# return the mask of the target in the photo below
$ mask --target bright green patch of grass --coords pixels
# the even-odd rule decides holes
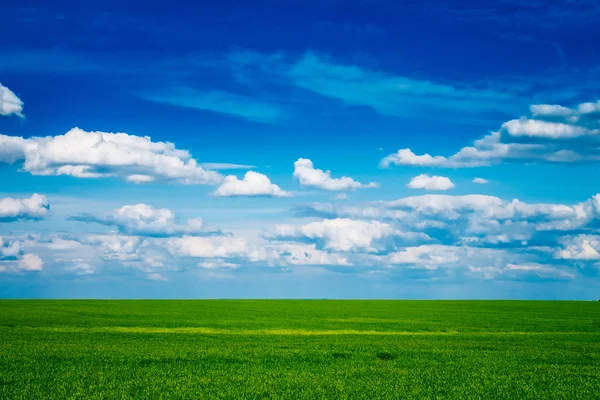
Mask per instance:
[[[589,302],[436,301],[0,301],[0,399],[75,398],[302,398],[309,399],[464,398],[534,399],[559,398],[600,399],[600,304]]]

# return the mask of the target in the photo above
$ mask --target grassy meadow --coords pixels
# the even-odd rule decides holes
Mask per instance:
[[[261,399],[266,398],[311,399],[600,399],[600,302],[482,301],[418,301],[222,300],[170,301],[2,300],[0,304],[0,399],[55,399],[186,398]]]

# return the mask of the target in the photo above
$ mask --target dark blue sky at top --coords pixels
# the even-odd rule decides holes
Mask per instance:
[[[26,121],[2,120],[2,131],[26,137],[62,134],[76,125],[84,129],[152,136],[156,140],[168,140],[192,152],[197,158],[209,161],[261,164],[264,158],[256,155],[268,153],[268,164],[274,167],[271,174],[289,174],[290,161],[302,157],[330,161],[353,173],[376,171],[381,147],[387,152],[406,147],[425,152],[449,154],[509,119],[525,114],[530,103],[545,102],[570,105],[589,100],[599,87],[600,33],[597,24],[600,8],[594,1],[536,2],[503,1],[494,3],[429,1],[417,2],[357,1],[326,1],[196,2],[170,1],[127,2],[119,1],[86,2],[56,1],[4,2],[1,9],[5,17],[0,30],[0,71],[2,82],[26,100]],[[334,65],[356,66],[374,76],[401,77],[457,87],[490,90],[510,97],[489,100],[494,111],[470,112],[450,105],[430,108],[431,97],[423,96],[422,106],[409,100],[403,104],[405,111],[395,115],[352,104],[271,79],[272,72],[261,70],[271,57],[281,55],[290,66],[309,51]],[[198,91],[219,90],[277,106],[287,117],[270,124],[213,112],[150,102],[142,95],[172,87],[187,87]],[[230,60],[242,53],[259,54],[256,64],[237,66]]]
[[[600,8],[594,1],[539,2],[502,1],[493,3],[429,1],[417,2],[361,1],[289,1],[232,1],[204,2],[170,1],[105,1],[99,2],[51,1],[4,2],[1,9],[5,17],[0,30],[0,73],[4,84],[15,89],[20,97],[26,99],[28,121],[2,121],[2,131],[27,137],[60,134],[77,125],[88,130],[119,131],[172,141],[202,159],[218,159],[224,145],[233,152],[227,156],[240,163],[256,164],[250,153],[259,151],[270,155],[270,162],[275,165],[303,155],[337,157],[342,161],[367,156],[369,165],[376,169],[377,147],[392,151],[403,146],[446,155],[524,112],[532,102],[555,102],[568,105],[587,100],[599,86],[600,34],[597,24]],[[465,113],[454,108],[420,109],[418,105],[400,115],[383,115],[367,107],[358,107],[265,79],[269,74],[256,74],[257,65],[234,70],[230,62],[233,53],[259,53],[263,59],[280,53],[291,63],[310,51],[337,65],[358,66],[371,73],[512,93],[511,98],[495,101],[495,112]],[[141,93],[181,86],[202,90],[220,90],[278,105],[290,116],[272,125],[211,112],[153,103],[139,97]],[[346,163],[349,170],[363,168],[362,163]],[[331,155],[330,145],[341,150]],[[363,153],[368,145],[371,155]]]

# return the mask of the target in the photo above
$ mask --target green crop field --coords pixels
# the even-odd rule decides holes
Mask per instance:
[[[0,301],[0,399],[91,398],[197,398],[376,399],[401,398],[600,399],[600,302],[450,301],[224,301],[8,301]]]

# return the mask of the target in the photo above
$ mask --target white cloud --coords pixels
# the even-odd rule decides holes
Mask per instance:
[[[480,184],[488,184],[489,182],[489,180],[483,178],[477,177],[473,179],[473,183]]]
[[[423,267],[429,269],[433,269],[455,263],[459,261],[458,252],[464,250],[460,248],[450,246],[430,245],[424,245],[415,247],[408,247],[399,251],[390,254],[385,257],[386,262],[393,265],[413,265]]]
[[[143,183],[147,183],[155,181],[155,177],[149,175],[137,174],[131,174],[133,175],[128,175],[125,179],[129,182],[140,184]]]
[[[42,260],[39,256],[31,254],[24,254],[20,260],[19,259],[18,266],[19,270],[26,271],[41,271],[44,264]]]
[[[147,275],[148,279],[158,281],[168,281],[168,278],[163,275],[159,273],[151,273]]]
[[[44,218],[49,215],[50,209],[48,200],[45,196],[35,193],[29,198],[14,198],[8,197],[4,198],[0,198],[0,221],[7,222],[25,219],[39,220]]]
[[[556,139],[571,138],[591,134],[596,134],[600,131],[591,131],[583,127],[557,122],[552,122],[523,118],[505,122],[502,126],[510,136],[520,136],[536,138],[543,138]]]
[[[563,238],[562,243],[564,247],[556,252],[555,257],[560,259],[581,260],[600,260],[600,236],[588,235],[580,235],[573,237],[569,237]]]
[[[284,191],[277,185],[272,183],[267,176],[253,171],[248,171],[242,180],[239,180],[236,176],[232,175],[227,176],[219,188],[213,193],[217,196],[223,197],[238,196],[262,196],[283,197],[287,197],[291,196],[291,193]]]
[[[169,239],[166,243],[166,247],[173,255],[185,257],[212,258],[225,258],[246,257],[251,251],[251,245],[244,238],[227,236],[219,237],[199,237],[183,236],[185,237]]]
[[[406,186],[412,189],[419,189],[445,191],[454,188],[455,186],[449,178],[441,176],[430,176],[426,174],[422,174],[413,178]]]
[[[236,164],[232,163],[203,163],[199,165],[203,168],[214,170],[221,170],[244,169],[252,169],[257,167],[253,165]]]
[[[551,265],[544,265],[533,263],[529,264],[508,264],[505,270],[506,272],[521,273],[533,273],[541,277],[554,277],[572,279],[576,278],[573,272],[563,270]]]
[[[203,268],[208,269],[230,268],[234,269],[239,267],[241,265],[234,263],[228,262],[222,259],[218,258],[215,259],[207,260],[200,263],[198,265]]]
[[[116,226],[120,232],[133,235],[146,236],[166,236],[189,235],[203,235],[219,233],[219,230],[207,228],[203,220],[199,218],[188,219],[183,225],[179,223],[175,214],[173,211],[165,208],[158,209],[146,204],[137,204],[135,205],[126,205],[109,213],[99,214],[92,214],[88,213],[71,217],[70,219],[85,222],[94,222],[109,226]]]
[[[559,105],[540,104],[530,105],[530,111],[534,117],[567,117],[573,115],[573,111],[570,108]]]
[[[0,272],[11,272],[34,271],[39,271],[43,269],[43,261],[39,256],[29,253],[25,253],[23,249],[24,245],[23,241],[13,238],[0,237]]]
[[[589,102],[583,103],[578,105],[577,109],[577,113],[580,115],[592,114],[596,113],[600,113],[600,100],[599,100],[595,102]]]
[[[309,159],[299,158],[294,164],[294,171],[293,176],[297,178],[301,185],[315,187],[326,190],[334,191],[349,190],[363,188],[369,188],[378,187],[378,184],[374,182],[367,184],[360,183],[349,177],[333,178],[332,179],[330,171],[324,171],[319,169],[315,169],[311,160]]]
[[[426,234],[430,238],[446,244],[461,244],[477,247],[499,246],[528,247],[531,243],[555,246],[557,238],[568,233],[584,230],[595,232],[600,225],[600,195],[594,196],[586,201],[570,205],[560,204],[526,203],[515,199],[508,201],[492,196],[476,195],[453,196],[449,195],[429,194],[428,195],[408,197],[392,201],[371,202],[363,204],[309,204],[296,209],[296,214],[301,217],[336,218],[351,218],[369,221],[380,220],[388,222],[399,232],[409,232]],[[429,243],[428,238],[422,237],[420,243]]]
[[[447,195],[430,194],[426,195],[408,197],[385,203],[386,207],[396,208],[413,212],[416,211],[423,214],[438,214],[450,219],[459,217],[464,212],[483,211],[491,209],[493,207],[500,207],[504,206],[503,201],[498,197],[483,195],[467,195],[457,196]]]
[[[515,264],[509,263],[504,266],[469,266],[469,271],[475,274],[483,276],[486,279],[497,279],[502,277],[507,278],[517,278],[517,279],[526,275],[534,274],[541,278],[545,278],[566,279],[570,280],[576,278],[576,273],[562,266],[548,265],[534,263],[522,264]]]
[[[339,251],[376,251],[374,241],[400,233],[395,230],[391,225],[377,221],[373,221],[369,222],[349,219],[338,218],[336,219],[328,219],[303,225],[296,226],[292,225],[277,225],[270,234],[270,237],[280,239],[303,239],[324,240],[323,248]]]
[[[11,163],[22,160],[24,161],[22,169],[34,175],[67,175],[82,178],[118,177],[137,183],[159,180],[171,181],[186,184],[218,184],[223,178],[218,172],[202,169],[187,151],[177,149],[171,142],[153,142],[150,138],[120,133],[88,132],[75,127],[65,134],[56,136],[24,138],[0,135],[0,161]]]
[[[140,252],[141,248],[144,243],[144,238],[135,236],[131,236],[112,234],[89,234],[77,239],[80,243],[86,246],[87,250],[91,250],[98,255],[104,260],[114,260],[123,262],[128,261],[138,261],[142,259]]]
[[[10,238],[4,238],[0,235],[0,259],[7,257],[12,257],[16,258],[22,253],[21,242],[17,240]]]
[[[505,122],[498,131],[493,132],[474,142],[473,146],[464,147],[450,157],[414,154],[410,149],[403,149],[382,159],[379,166],[386,167],[391,165],[434,166],[448,168],[461,168],[486,166],[507,162],[529,162],[536,161],[550,163],[593,163],[600,162],[600,154],[598,150],[600,142],[600,102],[582,103],[572,109],[558,105],[537,104],[531,106],[530,110],[534,118],[523,117]]]
[[[91,275],[95,274],[96,270],[96,267],[90,263],[79,260],[77,260],[67,269],[78,275]]]
[[[23,112],[23,107],[24,103],[8,88],[4,86],[0,82],[0,115],[4,116],[8,116],[12,114],[16,115],[22,118],[24,117]]]
[[[350,266],[352,265],[347,256],[338,253],[325,251],[317,249],[315,244],[283,243],[272,245],[276,252],[276,261],[281,265],[293,265],[314,266],[319,265],[342,266]]]
[[[385,168],[389,167],[391,164],[400,165],[408,165],[431,166],[440,166],[446,164],[448,160],[444,157],[438,156],[434,157],[428,154],[421,155],[417,155],[409,149],[399,149],[396,154],[391,154],[383,158],[380,163],[380,167]]]

